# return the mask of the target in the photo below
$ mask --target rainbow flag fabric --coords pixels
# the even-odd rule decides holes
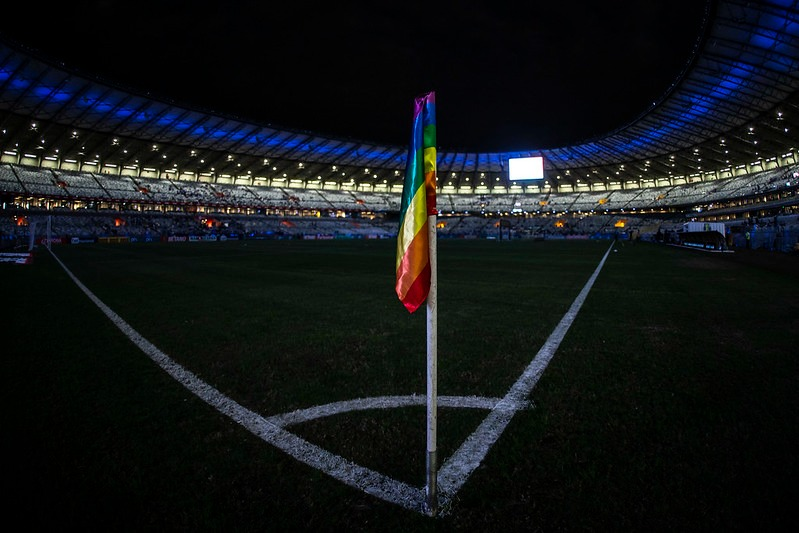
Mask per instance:
[[[415,98],[411,143],[409,149],[401,201],[400,220],[397,241],[396,272],[396,291],[399,298],[409,312],[414,313],[427,298],[431,283],[431,274],[429,228],[428,217],[436,214],[436,143],[435,92],[430,92]]]

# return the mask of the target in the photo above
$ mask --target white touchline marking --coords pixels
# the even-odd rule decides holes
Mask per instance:
[[[52,255],[74,282],[131,341],[170,375],[201,399],[238,423],[266,442],[275,446],[302,462],[326,473],[337,480],[384,500],[418,512],[423,512],[424,492],[422,488],[417,488],[361,466],[329,452],[285,430],[232,400],[171,359],[136,331],[87,288],[63,263],[51,250]]]
[[[461,487],[473,471],[477,468],[493,445],[498,439],[516,412],[512,407],[526,401],[576,317],[615,243],[612,243],[590,278],[559,323],[531,362],[503,399],[488,415],[476,430],[469,436],[455,453],[445,461],[438,473],[439,490],[444,494],[449,494],[451,498]]]
[[[266,418],[240,405],[177,363],[142,336],[87,288],[50,249],[51,254],[72,280],[133,343],[170,375],[198,397],[260,438],[309,466],[316,468],[345,484],[386,501],[426,515],[425,488],[414,487],[354,463],[314,445],[282,428],[310,420],[356,410],[402,407],[425,404],[427,398],[421,395],[378,397],[338,402],[282,414]],[[530,407],[528,397],[572,323],[610,252],[610,247],[592,275],[561,321],[522,375],[503,398],[439,396],[439,405],[446,407],[490,409],[490,413],[477,429],[444,464],[437,475],[440,488],[440,508],[444,509],[474,470],[479,465],[517,411]]]

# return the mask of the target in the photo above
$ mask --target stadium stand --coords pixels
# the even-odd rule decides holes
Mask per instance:
[[[53,215],[53,229],[67,236],[99,236],[128,234],[131,238],[160,238],[183,233],[300,237],[331,236],[392,236],[400,205],[407,149],[278,129],[152,97],[67,68],[56,58],[49,58],[16,43],[0,42],[0,123],[0,214],[4,235],[26,232],[27,220]],[[796,245],[795,216],[799,211],[799,155],[795,132],[799,130],[799,86],[795,4],[718,0],[706,11],[705,29],[685,67],[668,92],[644,113],[616,130],[572,146],[499,153],[437,153],[439,234],[443,238],[496,238],[504,234],[512,238],[558,238],[636,234],[651,240],[678,232],[685,221],[725,222],[733,247],[748,233],[750,246],[792,251]],[[543,156],[544,180],[521,183],[510,180],[507,170],[511,157]]]
[[[384,238],[396,236],[395,222],[399,199],[383,194],[215,184],[117,176],[73,171],[56,171],[5,163],[0,166],[0,192],[4,197],[4,235],[21,235],[27,232],[24,220],[29,216],[56,215],[52,229],[64,241],[124,235],[134,240],[155,240],[177,235],[224,235],[230,238],[365,238]],[[700,219],[726,222],[730,233],[740,233],[740,228],[752,226],[752,246],[790,252],[798,240],[796,204],[799,199],[799,164],[786,169],[772,170],[709,182],[631,191],[554,193],[548,195],[474,194],[443,195],[438,235],[443,238],[498,238],[500,220],[506,221],[509,238],[558,238],[578,236],[628,235],[633,229],[645,240],[654,240],[658,230],[678,232],[683,221]],[[735,236],[730,245],[742,245]]]

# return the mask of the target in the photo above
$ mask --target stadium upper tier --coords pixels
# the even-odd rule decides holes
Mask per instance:
[[[398,213],[400,197],[396,193],[329,189],[297,189],[285,187],[182,181],[165,178],[138,178],[130,176],[61,170],[0,163],[0,197],[3,201],[2,208],[15,211],[44,210],[64,210],[79,213],[103,211],[132,212],[253,214],[311,216],[384,216]],[[525,217],[540,215],[574,216],[605,213],[650,214],[660,216],[671,214],[716,214],[780,212],[792,213],[799,202],[799,164],[730,178],[694,183],[651,188],[604,191],[481,194],[477,193],[438,194],[437,205],[440,215],[514,216]]]
[[[799,123],[799,1],[768,1],[720,0],[707,3],[705,30],[685,68],[666,93],[634,121],[600,137],[560,148],[498,153],[438,153],[439,190],[445,193],[563,193],[624,190],[678,185],[731,177],[796,164]],[[401,191],[407,153],[407,146],[383,146],[365,141],[322,137],[310,132],[280,130],[244,119],[186,107],[177,101],[158,100],[60,65],[57,59],[42,57],[13,42],[0,43],[0,145],[3,162],[71,171],[161,178],[219,184],[396,193]],[[545,164],[545,179],[531,183],[511,182],[507,174],[509,157],[543,156]]]

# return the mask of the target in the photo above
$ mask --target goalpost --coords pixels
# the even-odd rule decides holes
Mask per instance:
[[[31,263],[34,250],[37,244],[37,240],[49,250],[51,250],[52,236],[52,217],[49,215],[45,217],[29,218],[28,223],[27,239],[28,243],[26,249],[18,237],[24,237],[24,233],[20,234],[15,233],[14,241],[9,250],[0,250],[0,262],[7,263],[27,264]]]
[[[52,216],[48,215],[43,219],[37,218],[29,219],[29,235],[28,252],[32,252],[35,248],[37,239],[46,247],[48,251],[51,250],[52,234]],[[37,228],[39,233],[37,236]]]

